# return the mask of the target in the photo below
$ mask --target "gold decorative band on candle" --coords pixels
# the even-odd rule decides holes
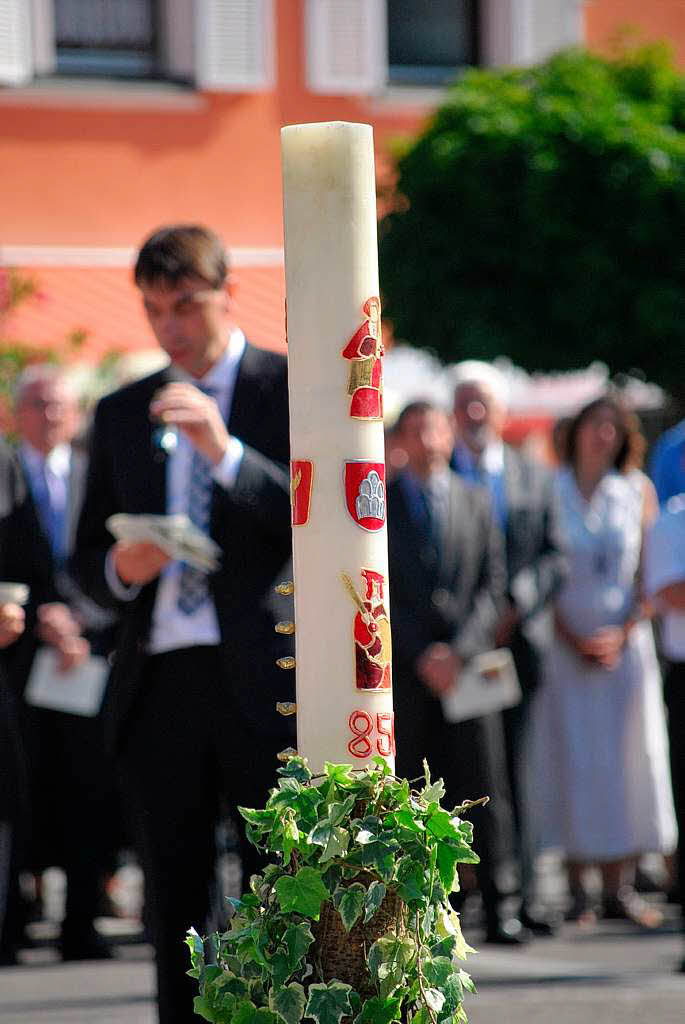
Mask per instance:
[[[277,712],[283,716],[287,717],[291,716],[297,712],[297,703],[290,701],[285,701],[281,702],[277,702],[276,706]]]
[[[295,623],[291,621],[279,621],[274,628],[276,633],[283,635],[293,635],[295,632]]]
[[[288,596],[293,594],[295,589],[293,581],[285,581],[276,585],[274,589],[279,595]]]
[[[277,759],[282,762],[286,762],[292,757],[297,756],[298,752],[294,747],[288,747],[283,750],[277,754]]]
[[[290,656],[284,656],[276,660],[276,665],[282,669],[289,670],[294,669],[296,665],[296,661],[294,657]]]

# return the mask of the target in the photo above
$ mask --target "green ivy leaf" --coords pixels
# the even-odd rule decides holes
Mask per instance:
[[[289,863],[292,850],[298,845],[300,834],[292,811],[288,811],[283,820],[283,842],[282,851],[284,865]]]
[[[394,828],[403,828],[420,836],[425,831],[425,827],[422,821],[416,818],[410,810],[405,809],[401,809],[388,815],[384,819],[384,825]]]
[[[294,778],[301,783],[306,783],[311,780],[312,774],[308,766],[306,759],[298,756],[294,756],[289,759],[285,765],[277,769],[277,774],[284,777],[290,777]]]
[[[190,956],[192,968],[195,977],[199,977],[201,971],[205,965],[204,944],[202,938],[192,926],[187,932],[185,942],[190,950]]]
[[[354,883],[350,886],[345,888],[340,897],[336,905],[346,932],[350,931],[362,913],[364,907],[366,895],[366,889],[361,883]]]
[[[352,782],[353,780],[350,775],[352,769],[352,765],[346,764],[337,764],[326,762],[324,764],[324,772],[328,779],[338,784],[343,784]]]
[[[295,923],[288,926],[283,936],[283,941],[287,951],[289,964],[294,971],[305,956],[309,948],[314,941],[314,937],[309,926],[306,922]]]
[[[335,802],[331,804],[328,810],[328,820],[331,825],[338,825],[343,819],[347,817],[352,810],[357,798],[353,795],[341,802]]]
[[[274,953],[269,962],[269,968],[274,986],[278,988],[284,985],[293,973],[293,968],[286,952],[280,949]]]
[[[337,826],[331,826],[327,821],[315,827],[308,835],[307,843],[324,847],[318,862],[323,863],[335,857],[345,856],[349,845],[350,835],[347,830]]]
[[[424,873],[423,866],[415,863],[411,863],[410,870],[404,870],[401,883],[398,888],[398,892],[402,900],[409,905],[412,910],[416,909],[417,905],[424,904],[428,900],[425,892]]]
[[[295,982],[288,986],[271,993],[269,1001],[270,1008],[278,1014],[286,1024],[298,1024],[302,1019],[305,1010],[306,1000],[303,986]]]
[[[460,851],[454,847],[444,842],[437,843],[437,864],[439,876],[447,895],[459,887],[456,878],[457,874],[456,865],[460,858]]]
[[[476,986],[471,977],[465,970],[459,969],[458,975],[464,989],[473,994],[477,992]]]
[[[445,1002],[445,997],[441,992],[434,988],[428,988],[424,993],[424,997],[428,1007],[436,1013],[440,1013]]]
[[[246,1000],[239,1004],[232,1017],[231,1024],[277,1024],[278,1020],[276,1014],[264,1007],[256,1008],[253,1002]]]
[[[383,999],[376,997],[371,997],[364,1002],[361,1013],[356,1018],[353,1024],[389,1024],[393,1021],[399,1021],[401,1017],[402,996]]]
[[[386,895],[386,886],[381,881],[373,881],[366,892],[365,901],[364,923],[367,923],[373,917],[380,907]]]
[[[442,779],[438,779],[436,782],[431,784],[429,779],[427,784],[421,792],[421,795],[427,804],[434,803],[439,803],[445,795],[445,786]]]
[[[438,810],[427,819],[426,826],[428,832],[438,839],[444,839],[448,838],[458,840],[461,838],[457,827],[453,823],[452,817],[446,810]]]
[[[286,913],[295,911],[315,920],[319,918],[321,904],[328,898],[329,894],[321,879],[321,873],[312,867],[302,867],[294,877],[286,875],[278,879],[275,885],[276,893],[282,912]]]
[[[430,986],[442,989],[454,972],[453,964],[450,958],[442,956],[436,956],[422,961],[422,970],[424,975]]]
[[[412,939],[393,936],[386,936],[379,939],[371,946],[368,956],[368,965],[372,976],[379,985],[381,998],[385,999],[393,993],[404,981],[407,966],[415,954],[415,945]]]
[[[352,987],[337,981],[333,981],[326,984],[312,984],[309,989],[309,995],[305,1013],[305,1017],[311,1017],[319,1024],[340,1024],[342,1018],[350,1014],[352,1010],[349,997]]]
[[[381,773],[384,778],[392,774],[389,764],[388,765],[387,760],[379,755],[374,755],[371,760],[373,764],[374,764],[381,769]]]
[[[271,829],[276,819],[276,815],[274,811],[266,809],[253,809],[239,806],[238,809],[242,817],[250,824],[254,826],[262,826],[266,829]]]

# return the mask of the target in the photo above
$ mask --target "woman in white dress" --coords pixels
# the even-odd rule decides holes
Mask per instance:
[[[636,861],[643,852],[673,852],[676,836],[660,675],[648,613],[641,599],[639,582],[643,532],[658,510],[652,483],[637,469],[644,445],[635,419],[611,398],[601,398],[586,406],[569,425],[566,441],[566,464],[557,477],[561,538],[569,560],[569,575],[556,600],[554,615],[555,634],[535,712],[535,763],[534,794],[543,847],[561,847],[566,853],[572,905],[569,917],[583,922],[594,917],[582,883],[587,865],[598,865],[602,874],[604,916],[625,918],[651,928],[660,923],[661,913],[637,897],[632,886]]]

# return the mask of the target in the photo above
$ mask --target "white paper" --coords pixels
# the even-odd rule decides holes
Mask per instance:
[[[103,657],[90,656],[78,667],[62,672],[58,669],[58,656],[52,648],[41,648],[35,656],[24,696],[27,703],[39,707],[92,718],[97,714],[101,706],[109,669],[108,661]]]
[[[521,690],[512,655],[508,649],[504,648],[487,652],[474,658],[464,667],[452,689],[441,697],[444,718],[450,722],[457,722],[477,717],[517,705],[521,699]]]
[[[132,542],[147,542],[157,545],[172,558],[181,561],[206,572],[213,572],[219,567],[220,547],[197,527],[186,515],[134,515],[121,513],[110,516],[106,522],[107,528],[117,540]]]
[[[25,605],[29,597],[29,588],[26,584],[11,582],[0,582],[0,605],[5,604],[12,604]]]

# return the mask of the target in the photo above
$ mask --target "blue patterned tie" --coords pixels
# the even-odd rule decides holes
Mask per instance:
[[[211,500],[212,494],[212,465],[208,459],[194,448],[192,458],[189,489],[188,515],[193,524],[205,534],[209,534]],[[183,562],[180,576],[177,606],[182,613],[190,615],[197,611],[207,599],[209,593],[207,573]],[[202,391],[211,397],[213,392],[208,388],[202,387]]]

